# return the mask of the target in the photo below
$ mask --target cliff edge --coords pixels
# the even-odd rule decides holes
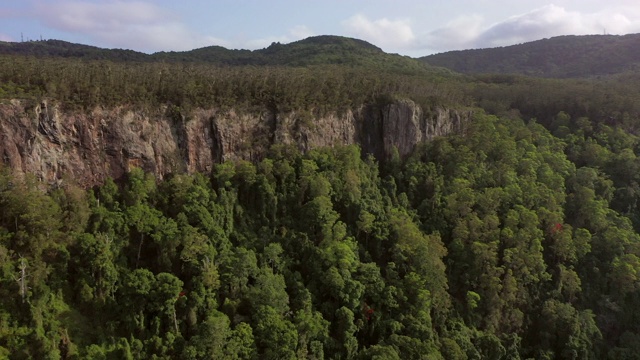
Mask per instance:
[[[325,146],[357,144],[367,153],[371,153],[379,159],[385,159],[395,146],[401,156],[409,154],[417,143],[453,133],[463,133],[471,116],[471,111],[439,108],[427,112],[410,100],[397,100],[385,105],[366,105],[346,111],[318,115],[305,111],[278,114],[268,111],[250,113],[233,110],[209,109],[196,109],[184,114],[167,107],[151,111],[124,106],[112,108],[96,108],[91,111],[64,111],[54,103],[47,100],[35,105],[19,99],[0,105],[0,157],[3,162],[19,173],[33,173],[42,181],[53,184],[67,177],[86,187],[101,183],[106,177],[119,178],[134,166],[154,173],[159,179],[171,172],[209,172],[215,163],[227,160],[243,159],[253,161],[260,160],[272,144],[291,144],[303,151]]]

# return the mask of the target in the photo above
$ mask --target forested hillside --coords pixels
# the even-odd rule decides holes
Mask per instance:
[[[502,75],[463,76],[427,69],[371,71],[372,64],[340,65],[334,62],[295,66],[215,66],[204,64],[49,58],[10,55],[0,58],[0,100],[35,106],[45,100],[76,112],[125,106],[148,110],[163,107],[179,121],[188,122],[193,112],[208,106],[235,112],[269,111],[276,116],[295,108],[311,128],[322,113],[410,98],[428,111],[440,107],[466,108],[473,114],[463,131],[417,145],[408,155],[372,156],[357,145],[302,149],[294,144],[273,144],[262,159],[217,162],[208,173],[175,172],[161,180],[137,167],[121,178],[104,180],[99,186],[84,189],[68,176],[52,185],[0,164],[0,358],[23,359],[635,359],[640,358],[640,329],[637,309],[640,304],[640,201],[639,168],[640,83],[633,72],[598,79],[554,80]],[[0,126],[8,126],[10,119],[0,118]]]
[[[438,71],[432,67],[415,59],[395,54],[387,54],[377,47],[365,41],[346,37],[325,35],[312,37],[287,44],[273,43],[267,48],[252,51],[246,50],[227,49],[219,46],[213,46],[182,52],[161,52],[149,54],[119,49],[106,49],[54,40],[19,42],[0,42],[0,54],[30,56],[44,59],[53,57],[120,62],[150,62],[200,64],[231,66],[300,66],[336,64],[351,67],[369,66],[378,70],[388,70],[408,72],[425,71]]]
[[[540,77],[567,78],[590,77],[615,74],[631,70],[638,70],[640,65],[640,34],[619,35],[561,36],[516,45],[494,48],[453,51],[431,55],[420,58],[423,62],[436,66],[441,66],[461,73],[474,74],[482,73],[519,74]]]

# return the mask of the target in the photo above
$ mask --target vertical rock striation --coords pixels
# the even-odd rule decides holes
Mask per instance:
[[[45,101],[34,106],[23,101],[15,100],[5,104],[0,104],[0,160],[19,173],[33,173],[43,181],[54,183],[68,176],[84,186],[91,186],[102,182],[107,176],[118,178],[135,166],[154,173],[160,178],[171,172],[209,172],[216,162],[241,159],[256,161],[263,157],[271,145],[277,143],[294,145],[303,151],[325,146],[359,144],[363,151],[383,160],[395,147],[401,156],[409,154],[418,143],[453,133],[463,133],[471,116],[471,112],[439,108],[426,113],[411,100],[399,100],[386,105],[367,105],[339,113],[331,113],[317,116],[308,111],[295,111],[278,115],[268,111],[256,113],[244,113],[233,110],[197,109],[187,114],[169,115],[166,109],[147,111],[123,106],[109,109],[97,108],[87,112],[76,111],[62,112],[59,107]]]

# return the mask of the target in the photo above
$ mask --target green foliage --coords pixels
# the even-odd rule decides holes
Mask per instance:
[[[16,358],[300,359],[504,359],[549,358],[566,359],[633,358],[638,351],[640,282],[640,235],[638,139],[629,121],[619,126],[592,114],[607,113],[624,99],[600,102],[604,95],[589,82],[564,83],[501,77],[479,78],[465,89],[483,105],[498,110],[494,116],[477,109],[464,134],[437,138],[419,146],[405,159],[397,153],[382,165],[355,146],[314,149],[303,154],[292,146],[274,145],[263,160],[216,163],[211,174],[173,174],[160,181],[139,169],[88,191],[65,184],[49,191],[29,176],[19,177],[0,167],[0,355]],[[332,109],[386,99],[382,94],[416,94],[423,91],[454,100],[462,90],[428,90],[427,75],[415,77],[386,73],[370,76],[363,69],[327,66],[287,68],[217,68],[192,64],[80,62],[43,59],[42,69],[29,57],[14,63],[5,58],[1,72],[7,88],[22,83],[32,96],[55,91],[63,103],[90,106],[92,101],[77,97],[114,80],[96,99],[113,105],[135,92],[130,101],[153,106],[171,102],[171,116],[180,121],[189,106],[234,106],[238,103],[277,112],[289,109]],[[380,50],[346,40],[318,37],[283,50],[277,43],[265,50],[284,60],[289,54],[309,54],[311,61],[329,62],[342,49],[355,47],[372,55]],[[573,89],[587,103],[604,104],[596,109],[553,97]],[[524,96],[530,85],[549,96]],[[312,53],[316,43],[329,48],[325,54]],[[59,65],[60,77],[49,70]],[[539,122],[527,117],[540,114]]]
[[[166,108],[166,115],[175,121],[186,119],[194,107],[207,107],[277,113],[303,109],[310,115],[331,111],[342,111],[369,102],[374,102],[383,94],[405,96],[411,95],[416,101],[428,106],[459,100],[460,92],[441,80],[455,78],[452,74],[426,65],[414,59],[385,53],[371,45],[359,40],[336,37],[315,37],[285,45],[274,44],[266,49],[254,51],[230,50],[214,47],[199,49],[184,53],[160,53],[149,55],[124,51],[100,49],[55,41],[6,44],[0,47],[0,99],[29,99],[37,101],[46,98],[57,101],[68,110],[93,109],[97,106],[119,106],[124,103],[137,105],[149,109]],[[432,82],[440,83],[438,87],[431,86]]]

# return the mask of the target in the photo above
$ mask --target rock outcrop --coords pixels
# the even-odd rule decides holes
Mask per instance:
[[[318,116],[306,111],[275,114],[266,110],[259,113],[244,113],[233,110],[197,109],[185,114],[169,112],[166,108],[148,111],[123,106],[109,109],[97,108],[88,112],[74,111],[64,112],[57,106],[46,101],[34,106],[24,101],[15,100],[0,106],[0,160],[19,173],[33,173],[43,181],[54,183],[68,177],[84,186],[99,184],[108,176],[118,179],[134,166],[155,173],[158,179],[171,172],[209,172],[215,163],[227,160],[244,159],[253,161],[261,159],[273,143],[294,144],[303,151],[322,146],[359,144],[363,150],[380,158],[387,157],[395,146],[401,156],[409,154],[417,143],[439,136],[463,132],[472,113],[448,109],[437,109],[427,114],[411,100],[400,100],[383,106],[369,105],[347,111]]]

